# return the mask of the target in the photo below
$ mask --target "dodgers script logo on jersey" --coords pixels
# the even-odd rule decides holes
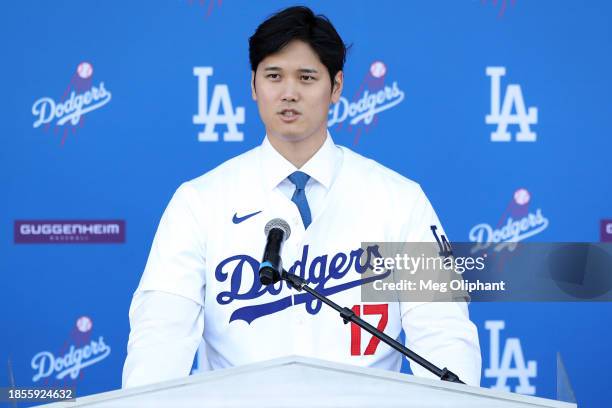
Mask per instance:
[[[497,380],[491,388],[508,392],[512,392],[507,383],[508,378],[514,378],[518,379],[519,383],[515,388],[514,392],[522,394],[534,395],[536,391],[536,387],[529,382],[530,378],[536,378],[537,372],[537,361],[531,360],[526,362],[524,356],[520,340],[517,338],[507,338],[502,349],[500,339],[500,333],[505,327],[505,321],[499,320],[485,321],[485,327],[490,333],[490,352],[489,367],[484,370],[484,376],[487,378],[493,378]]]
[[[44,124],[44,130],[48,131],[50,126],[54,122],[56,134],[62,126],[64,131],[61,141],[61,145],[65,143],[70,130],[75,134],[77,127],[84,126],[84,115],[101,108],[110,102],[112,95],[106,88],[104,82],[100,82],[97,86],[93,84],[93,65],[88,62],[82,62],[78,66],[69,83],[59,101],[49,97],[42,97],[35,101],[32,107],[32,114],[36,117],[32,127],[37,128]]]
[[[521,142],[535,142],[537,137],[536,133],[531,131],[530,125],[537,124],[538,116],[538,111],[536,107],[530,107],[526,110],[523,94],[520,85],[516,84],[511,84],[507,85],[503,101],[501,105],[501,77],[506,74],[506,67],[486,67],[486,75],[491,78],[491,111],[485,118],[485,123],[491,125],[497,125],[497,130],[491,133],[491,141],[498,142],[510,142],[512,139],[511,134],[507,131],[508,125],[519,125],[520,130],[516,134],[516,141]]]
[[[404,100],[404,93],[399,87],[397,81],[393,81],[390,85],[386,84],[385,80],[387,72],[387,67],[382,61],[375,61],[371,65],[360,85],[353,97],[351,102],[342,95],[339,101],[329,111],[328,128],[337,125],[337,130],[341,131],[343,123],[348,120],[349,125],[346,129],[350,132],[356,129],[356,134],[354,138],[354,144],[357,144],[360,136],[363,130],[368,131],[372,125],[376,124],[379,113],[394,107]]]
[[[219,136],[215,129],[217,125],[226,125],[227,131],[223,133],[223,141],[244,141],[244,134],[238,130],[238,124],[245,124],[245,110],[243,106],[239,106],[234,109],[231,99],[229,89],[227,84],[216,84],[213,88],[211,100],[209,106],[208,93],[208,78],[212,76],[214,71],[212,67],[193,67],[193,73],[198,79],[198,113],[193,116],[193,125],[205,125],[204,130],[198,133],[198,140],[205,142],[215,142],[219,140]]]
[[[31,380],[34,382],[44,380],[45,385],[49,385],[50,379],[52,385],[54,381],[66,380],[66,377],[74,380],[82,376],[82,369],[98,363],[107,358],[111,352],[110,346],[106,344],[103,336],[99,336],[95,340],[91,335],[93,327],[93,321],[87,316],[81,316],[77,321],[63,347],[56,353],[49,351],[41,351],[35,354],[31,361],[31,367],[35,373]]]
[[[384,279],[391,271],[363,279],[359,277],[351,281],[335,284],[338,280],[343,280],[352,269],[360,275],[372,267],[372,257],[381,257],[378,246],[368,246],[365,251],[359,248],[347,253],[325,254],[314,257],[309,264],[309,245],[304,245],[302,253],[302,257],[291,266],[288,271],[306,279],[315,290],[324,295],[329,296],[378,279]],[[282,281],[274,285],[265,286],[260,283],[258,274],[260,261],[248,255],[236,255],[226,259],[219,263],[215,270],[215,277],[218,282],[230,282],[230,290],[218,293],[216,300],[219,305],[228,305],[235,301],[249,301],[260,297],[267,293],[274,295],[278,295],[287,283]],[[258,318],[278,312],[292,306],[304,304],[308,313],[315,315],[321,310],[322,302],[313,298],[307,293],[301,293],[294,296],[290,295],[270,302],[253,305],[250,301],[248,306],[238,307],[231,315],[229,321],[242,320],[249,324]],[[252,282],[250,288],[244,282]],[[366,259],[361,264],[363,255]]]
[[[515,192],[506,209],[502,215],[496,227],[486,223],[481,223],[474,226],[469,233],[469,240],[476,243],[472,249],[471,253],[486,249],[493,244],[496,252],[506,248],[513,250],[517,243],[542,232],[548,227],[549,221],[543,214],[541,208],[537,208],[534,212],[530,211],[529,206],[531,199],[531,195],[527,189],[519,188]]]

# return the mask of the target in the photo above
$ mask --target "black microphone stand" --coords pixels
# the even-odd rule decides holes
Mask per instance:
[[[350,309],[345,307],[341,307],[337,304],[308,286],[306,280],[294,274],[289,273],[283,270],[280,279],[288,282],[290,287],[294,288],[298,291],[304,290],[317,299],[339,312],[340,316],[345,324],[352,322],[381,340],[413,361],[414,361],[438,377],[442,380],[457,383],[464,384],[457,375],[446,368],[441,369],[395,340],[363,320]]]

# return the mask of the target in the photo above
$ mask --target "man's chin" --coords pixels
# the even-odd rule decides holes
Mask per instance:
[[[284,128],[286,129],[277,129],[277,131],[273,132],[273,136],[274,136],[281,140],[288,142],[298,142],[303,140],[308,137],[308,133],[301,129],[293,128],[295,129],[290,129]]]

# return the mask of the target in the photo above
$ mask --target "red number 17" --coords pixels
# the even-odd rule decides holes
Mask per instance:
[[[388,304],[369,304],[367,305],[363,305],[363,315],[382,315],[377,325],[377,330],[384,331],[388,322]],[[361,335],[363,331],[360,327],[353,323],[351,323],[351,356],[357,356],[362,355],[361,350]],[[372,336],[363,354],[364,355],[374,355],[381,340],[377,338],[377,337]],[[358,316],[361,316],[361,305],[354,305],[351,310]]]

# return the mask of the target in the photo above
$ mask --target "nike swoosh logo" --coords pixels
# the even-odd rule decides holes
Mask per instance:
[[[236,212],[234,215],[232,221],[234,224],[238,224],[258,214],[262,212],[262,210],[240,217],[239,218]]]

